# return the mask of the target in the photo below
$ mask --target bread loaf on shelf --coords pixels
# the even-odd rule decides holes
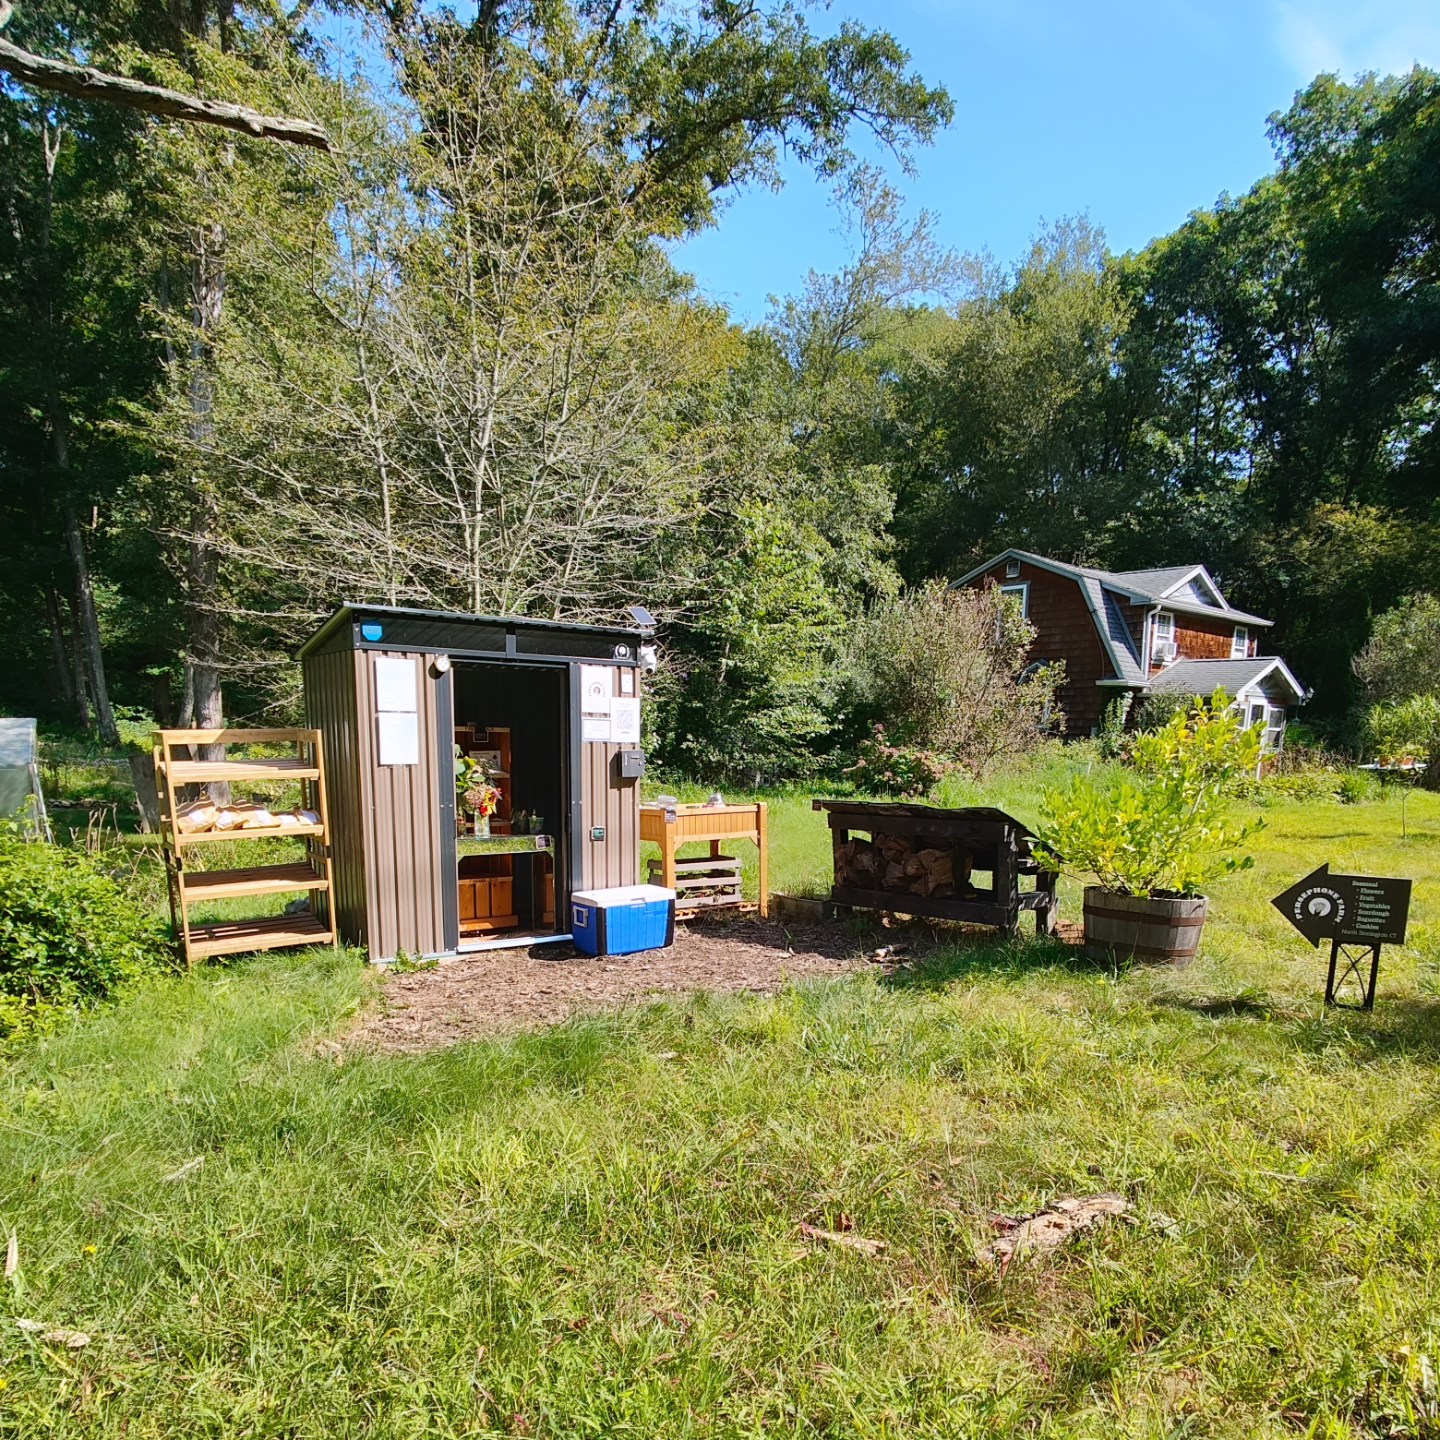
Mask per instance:
[[[203,831],[213,828],[216,808],[209,800],[200,800],[180,807],[176,814],[175,827],[181,833],[189,834]]]

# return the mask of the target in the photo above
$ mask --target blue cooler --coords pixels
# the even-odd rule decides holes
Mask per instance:
[[[587,955],[620,955],[667,947],[673,942],[675,918],[675,891],[643,883],[639,885],[575,892],[571,898],[571,933],[576,948]]]

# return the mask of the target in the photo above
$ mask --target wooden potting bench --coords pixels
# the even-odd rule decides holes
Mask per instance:
[[[677,891],[676,914],[693,913],[701,909],[738,908],[744,904],[739,887],[739,863],[736,857],[725,855],[721,847],[726,840],[747,840],[756,844],[758,852],[758,909],[761,916],[768,916],[768,848],[766,803],[710,805],[702,804],[642,805],[640,809],[640,839],[658,843],[662,854],[654,876],[665,888]],[[679,847],[692,843],[708,843],[710,853],[696,857],[679,857]]]

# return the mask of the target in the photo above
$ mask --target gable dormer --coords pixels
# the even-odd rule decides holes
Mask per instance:
[[[1230,608],[1223,595],[1204,567],[1197,567],[1193,575],[1183,583],[1164,592],[1166,599],[1222,610]]]

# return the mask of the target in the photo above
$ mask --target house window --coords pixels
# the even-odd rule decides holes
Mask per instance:
[[[1001,594],[1018,601],[1019,611],[1022,618],[1028,619],[1028,600],[1029,582],[1001,586]]]
[[[1272,753],[1280,751],[1282,747],[1286,720],[1286,712],[1283,706],[1266,706],[1265,717],[1265,729],[1263,737],[1264,750]]]
[[[1248,706],[1246,717],[1246,729],[1265,724],[1267,708],[1264,702],[1251,701]]]
[[[1234,631],[1232,642],[1231,658],[1240,659],[1247,658],[1249,654],[1249,632],[1247,627],[1237,626]]]
[[[1018,578],[1020,574],[1021,566],[1019,559],[1010,559],[1006,565],[1006,579],[1013,579]]]
[[[1151,619],[1151,663],[1164,664],[1174,660],[1177,654],[1175,634],[1175,616],[1168,612],[1157,612]]]

